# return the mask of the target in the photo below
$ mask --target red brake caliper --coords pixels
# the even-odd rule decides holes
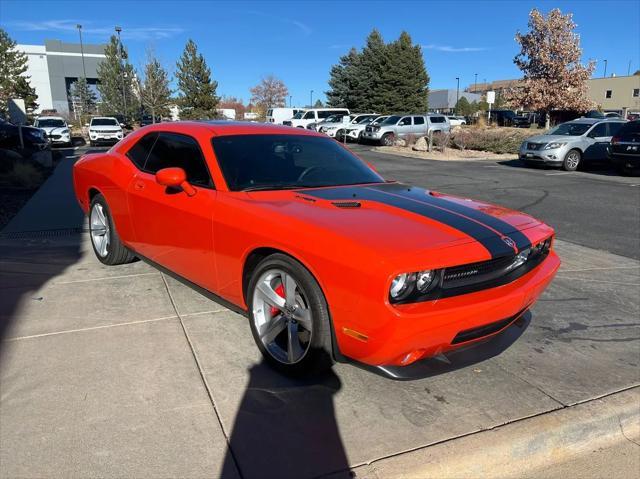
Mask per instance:
[[[279,286],[274,289],[274,290],[280,297],[285,298],[285,293],[284,288],[282,284],[279,285]],[[277,315],[280,311],[279,309],[272,305],[271,310],[271,317],[273,317]]]

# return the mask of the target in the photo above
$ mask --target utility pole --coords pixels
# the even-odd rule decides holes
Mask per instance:
[[[88,89],[88,85],[86,77],[86,72],[84,54],[83,48],[82,33],[81,34],[82,25],[77,23],[76,27],[78,30],[79,34],[81,54],[83,70],[83,74],[85,83],[86,84]],[[83,95],[83,103],[82,107],[83,109],[83,113],[86,113],[87,107],[86,100],[86,95]],[[82,119],[79,120],[82,122]]]
[[[456,77],[457,82],[456,97],[456,102],[454,110],[456,115],[458,114],[458,110],[457,110],[459,98],[459,82],[460,78],[458,77]]]
[[[123,60],[122,55],[122,51],[121,34],[122,28],[116,25],[115,30],[118,36],[118,57],[121,70],[122,74],[122,83],[123,105],[123,110],[122,114],[124,119],[126,119],[127,115],[126,93],[125,78],[125,74],[124,67],[122,61]]]

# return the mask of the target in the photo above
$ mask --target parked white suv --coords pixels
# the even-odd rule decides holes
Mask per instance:
[[[114,144],[123,138],[124,134],[121,125],[115,117],[93,117],[89,125],[89,130],[90,146],[94,146],[105,143]]]
[[[283,121],[283,125],[301,128],[306,128],[309,123],[319,123],[331,116],[339,114],[346,115],[350,114],[349,110],[345,108],[314,108],[300,111],[289,120]]]
[[[71,138],[71,134],[69,126],[64,118],[56,116],[39,116],[34,123],[34,127],[44,130],[47,137],[52,145],[59,145],[71,146],[72,143]]]

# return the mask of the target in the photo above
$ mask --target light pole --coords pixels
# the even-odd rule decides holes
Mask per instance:
[[[607,69],[607,65],[608,61],[606,58],[604,61],[604,73],[603,77],[606,78]]]
[[[477,93],[477,81],[478,73],[475,73],[474,76],[475,77],[474,82],[474,93],[478,94]]]
[[[310,93],[310,108],[313,108],[313,94],[314,90],[311,90]]]
[[[119,63],[122,73],[122,83],[123,105],[123,110],[122,114],[124,119],[126,119],[127,113],[126,96],[125,79],[125,75],[124,68],[122,62],[122,49],[121,36],[120,36],[122,29],[120,26],[116,26],[115,30],[118,36],[118,55]]]
[[[455,110],[455,115],[459,114],[458,113],[457,106],[458,108],[459,94],[459,82],[460,78],[458,77],[456,77],[457,82],[456,97],[456,102],[454,110]]]
[[[82,26],[81,24],[77,24],[76,27],[78,29],[80,42],[81,56],[82,59],[83,73],[85,84],[87,84],[86,75],[85,62],[83,49],[82,34],[81,32]],[[85,112],[87,108],[86,101],[86,95],[83,95],[83,112]]]
[[[292,97],[290,94],[289,99],[289,103],[291,109],[292,106]]]

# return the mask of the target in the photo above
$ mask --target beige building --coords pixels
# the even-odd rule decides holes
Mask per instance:
[[[616,111],[621,113],[628,112],[640,112],[640,75],[635,75],[631,76],[625,76],[601,78],[594,78],[588,81],[588,97],[595,102],[598,108],[604,111]]]
[[[640,112],[640,75],[635,75],[631,76],[615,76],[603,78],[593,78],[587,81],[588,89],[587,94],[590,99],[594,101],[596,108],[606,112],[618,112],[624,115],[628,112]],[[485,95],[487,91],[494,90],[498,95],[505,89],[517,87],[519,80],[514,79],[512,80],[498,80],[493,82],[473,84],[468,87],[467,91]]]

